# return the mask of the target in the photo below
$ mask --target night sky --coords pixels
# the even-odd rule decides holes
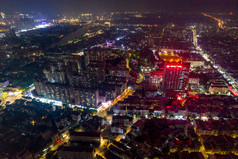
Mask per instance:
[[[69,12],[74,12],[79,13],[84,12],[99,13],[97,12],[126,11],[142,11],[161,10],[166,11],[164,10],[173,11],[189,11],[187,12],[196,11],[223,12],[221,11],[231,12],[229,11],[236,12],[238,9],[238,0],[0,0],[0,11],[16,11],[23,12],[35,11],[39,11],[45,14],[55,14]]]

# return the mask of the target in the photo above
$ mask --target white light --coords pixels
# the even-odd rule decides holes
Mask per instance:
[[[46,23],[48,24],[42,24],[30,29],[23,29],[15,33],[18,34],[22,32],[25,32],[38,29],[43,28],[45,28],[53,25],[50,23]]]
[[[102,105],[103,108],[108,108],[112,103],[112,101],[107,101],[109,102],[103,102]]]
[[[203,117],[202,115],[201,120],[206,121],[208,120],[208,117],[204,116]]]
[[[182,119],[185,118],[181,115],[176,115],[175,118],[178,119]]]

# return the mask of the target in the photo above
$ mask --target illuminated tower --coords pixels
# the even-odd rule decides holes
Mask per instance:
[[[166,63],[164,66],[163,78],[162,87],[163,92],[166,93],[170,91],[176,91],[180,92],[185,90],[186,85],[188,81],[188,79],[190,64],[188,63]]]

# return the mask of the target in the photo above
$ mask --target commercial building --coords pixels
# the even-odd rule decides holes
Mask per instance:
[[[224,94],[225,94],[229,92],[229,88],[223,80],[218,80],[211,82],[209,89],[209,92],[217,94],[221,94],[219,93]]]
[[[189,73],[190,65],[189,63],[165,63],[164,68],[163,76],[162,89],[164,93],[168,92],[169,91],[184,91],[186,86],[188,82]]]
[[[161,71],[151,71],[150,74],[150,82],[151,84],[157,86],[155,87],[159,87],[162,81],[163,77],[163,72]]]

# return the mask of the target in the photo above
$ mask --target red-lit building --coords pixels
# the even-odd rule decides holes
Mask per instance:
[[[188,63],[165,63],[164,68],[163,76],[162,89],[164,93],[168,92],[169,91],[181,91],[185,90],[185,88],[188,82],[188,78],[189,74],[190,64]]]
[[[163,77],[163,72],[161,71],[151,71],[150,74],[150,82],[151,84],[156,86],[157,88],[159,86],[162,81]]]

